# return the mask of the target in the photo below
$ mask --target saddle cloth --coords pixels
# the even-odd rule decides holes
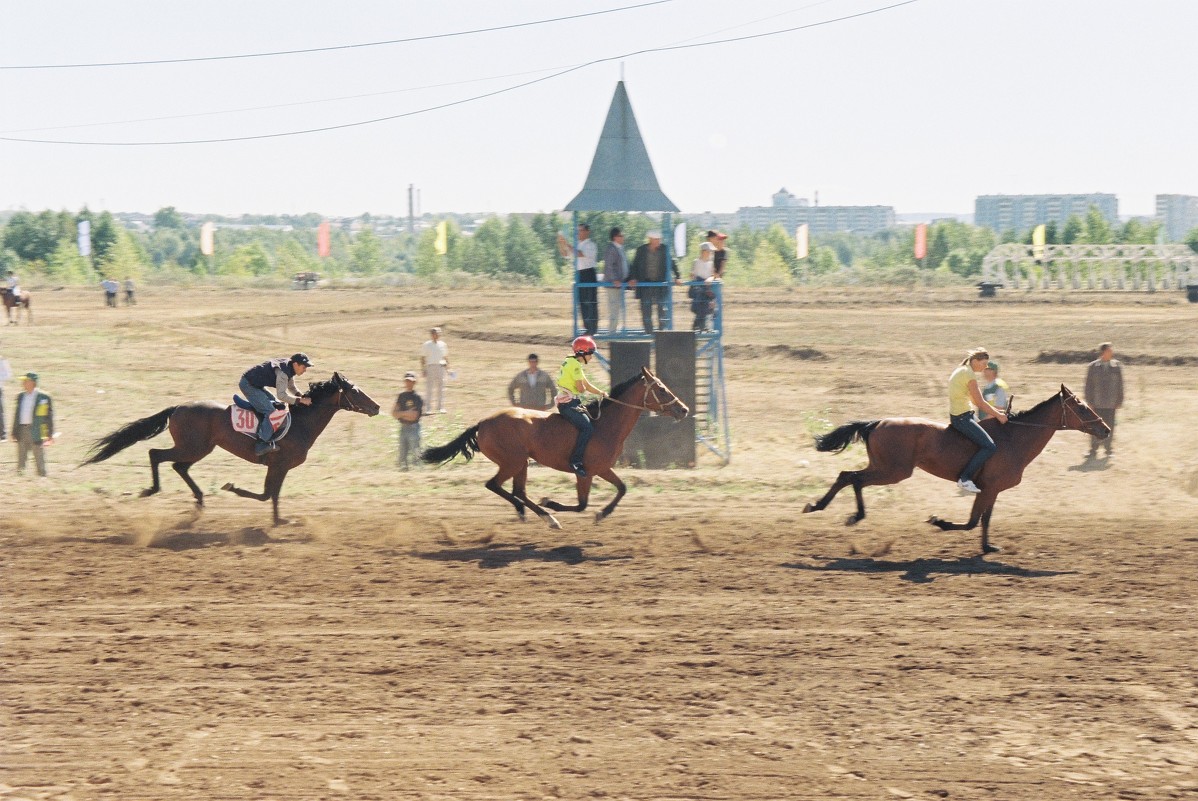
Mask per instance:
[[[230,408],[232,427],[238,432],[256,438],[259,421],[259,414],[251,407],[247,408],[248,402],[235,395],[235,402]],[[289,410],[285,409],[272,412],[269,418],[275,438],[281,438],[279,433],[289,417]]]

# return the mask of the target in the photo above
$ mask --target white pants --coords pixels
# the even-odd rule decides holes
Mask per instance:
[[[445,366],[438,364],[431,364],[426,366],[426,407],[431,414],[445,411],[444,398],[444,393],[446,374]]]
[[[625,318],[624,298],[625,290],[621,287],[607,287],[605,290],[608,305],[609,331],[614,332],[621,330],[625,326],[626,316]]]

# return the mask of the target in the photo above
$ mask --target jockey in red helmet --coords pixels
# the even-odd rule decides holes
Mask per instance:
[[[582,393],[591,393],[605,398],[607,394],[589,382],[583,368],[595,354],[597,347],[593,338],[589,336],[579,336],[572,343],[573,355],[566,358],[559,372],[557,382],[558,392],[555,400],[559,413],[578,430],[578,436],[570,458],[570,468],[579,477],[585,478],[587,474],[583,462],[586,447],[593,433],[593,422],[583,409]]]

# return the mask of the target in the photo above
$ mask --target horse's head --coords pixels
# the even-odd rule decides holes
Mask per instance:
[[[1078,397],[1062,383],[1060,392],[1062,407],[1062,428],[1081,431],[1103,440],[1111,434],[1111,429],[1104,420],[1082,399]]]
[[[347,410],[364,414],[371,417],[380,413],[380,405],[356,385],[347,379],[338,372],[334,372],[332,382],[338,388],[340,396],[338,400],[339,407]]]
[[[689,408],[659,379],[646,367],[642,367],[641,373],[646,387],[644,405],[648,410],[666,414],[677,420],[683,420],[689,413]]]

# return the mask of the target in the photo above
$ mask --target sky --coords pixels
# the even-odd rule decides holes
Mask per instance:
[[[151,212],[166,205],[197,213],[407,214],[407,186],[416,185],[422,212],[533,212],[560,209],[582,188],[614,89],[622,74],[661,188],[684,213],[729,212],[746,205],[767,205],[779,187],[827,205],[891,205],[900,213],[971,213],[977,194],[1115,193],[1121,215],[1152,215],[1156,193],[1198,194],[1197,3],[1193,0],[919,0],[888,9],[903,0],[503,0],[273,0],[207,0],[201,5],[153,0],[62,0],[0,3],[0,209],[82,208]],[[107,67],[46,68],[50,65],[198,58],[341,46],[422,37],[419,41],[280,56]],[[315,133],[203,144],[54,144],[8,141],[26,139],[140,143],[263,136],[384,118],[396,119]],[[649,51],[822,24],[804,29],[702,47]],[[585,18],[521,26],[579,13]]]

